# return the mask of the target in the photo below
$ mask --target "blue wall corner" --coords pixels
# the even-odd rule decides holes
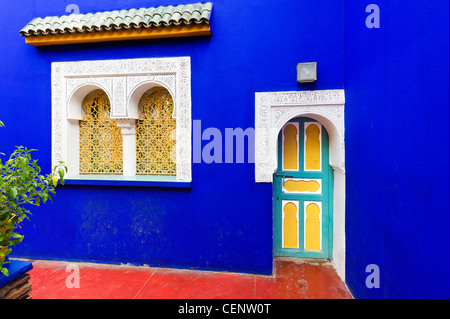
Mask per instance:
[[[407,2],[377,1],[380,11],[380,29],[368,29],[365,24],[365,3],[345,2],[345,80],[346,102],[346,160],[347,172],[346,195],[347,283],[357,298],[448,298],[449,290],[449,218],[449,174],[448,165],[449,161],[448,44],[448,2]],[[380,271],[380,288],[368,289],[364,283],[368,275],[365,271],[367,264],[378,264]]]

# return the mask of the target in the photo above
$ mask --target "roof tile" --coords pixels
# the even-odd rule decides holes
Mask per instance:
[[[199,3],[175,6],[143,8],[126,10],[118,10],[84,14],[78,14],[64,15],[60,17],[55,16],[42,18],[36,18],[31,21],[20,31],[20,35],[27,37],[35,35],[46,35],[63,34],[81,32],[99,32],[112,30],[145,28],[165,26],[185,24],[199,24],[204,23],[209,24],[210,17],[212,9],[212,3],[208,2],[203,4]]]

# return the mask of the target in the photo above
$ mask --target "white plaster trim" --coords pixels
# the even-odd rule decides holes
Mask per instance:
[[[97,88],[104,90],[110,99],[111,105],[111,118],[124,120],[137,119],[137,112],[136,93],[154,86],[161,86],[166,88],[172,95],[174,102],[174,115],[177,127],[176,134],[177,142],[176,150],[177,172],[177,181],[192,182],[191,164],[191,80],[190,57],[175,57],[173,58],[156,58],[70,62],[58,62],[52,63],[52,162],[54,166],[61,160],[65,162],[69,168],[69,176],[78,174],[78,120],[82,119],[81,103],[87,93]]]
[[[321,91],[268,92],[267,93],[255,93],[255,176],[256,182],[262,182],[271,183],[273,174],[277,167],[277,141],[278,135],[281,129],[287,122],[293,118],[303,116],[312,118],[316,120],[326,128],[330,136],[330,165],[336,170],[345,172],[344,116],[344,109],[345,99],[343,90],[325,90]]]
[[[122,129],[121,130],[123,142],[123,176],[135,176],[136,174],[136,119],[116,119],[117,126]]]

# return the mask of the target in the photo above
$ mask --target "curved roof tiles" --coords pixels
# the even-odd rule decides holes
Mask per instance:
[[[49,35],[97,32],[117,30],[136,29],[173,26],[195,24],[209,24],[209,21],[212,9],[212,3],[208,2],[203,4],[199,3],[185,5],[171,6],[160,6],[156,8],[143,8],[137,9],[108,11],[95,13],[64,15],[60,17],[55,17],[36,18],[31,21],[20,31],[20,35],[25,37],[37,35]]]

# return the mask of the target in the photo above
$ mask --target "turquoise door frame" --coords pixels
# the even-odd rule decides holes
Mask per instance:
[[[333,216],[332,212],[333,208],[333,173],[329,163],[329,138],[324,126],[321,126],[321,171],[305,171],[304,166],[304,145],[305,141],[304,130],[304,126],[305,122],[318,122],[309,118],[302,117],[290,120],[288,123],[298,123],[299,127],[298,137],[299,141],[298,146],[298,171],[287,170],[283,171],[282,158],[283,129],[279,132],[278,141],[278,167],[273,176],[273,223],[274,227],[273,240],[273,248],[274,256],[332,259],[333,220]],[[322,207],[321,212],[321,251],[305,250],[304,230],[305,220],[304,216],[305,206],[305,201],[321,202]],[[286,248],[282,247],[283,243],[283,210],[282,205],[283,201],[292,201],[298,203],[298,248]],[[308,193],[288,193],[283,190],[283,186],[286,180],[291,178],[312,179],[321,180],[322,182],[320,194]]]

